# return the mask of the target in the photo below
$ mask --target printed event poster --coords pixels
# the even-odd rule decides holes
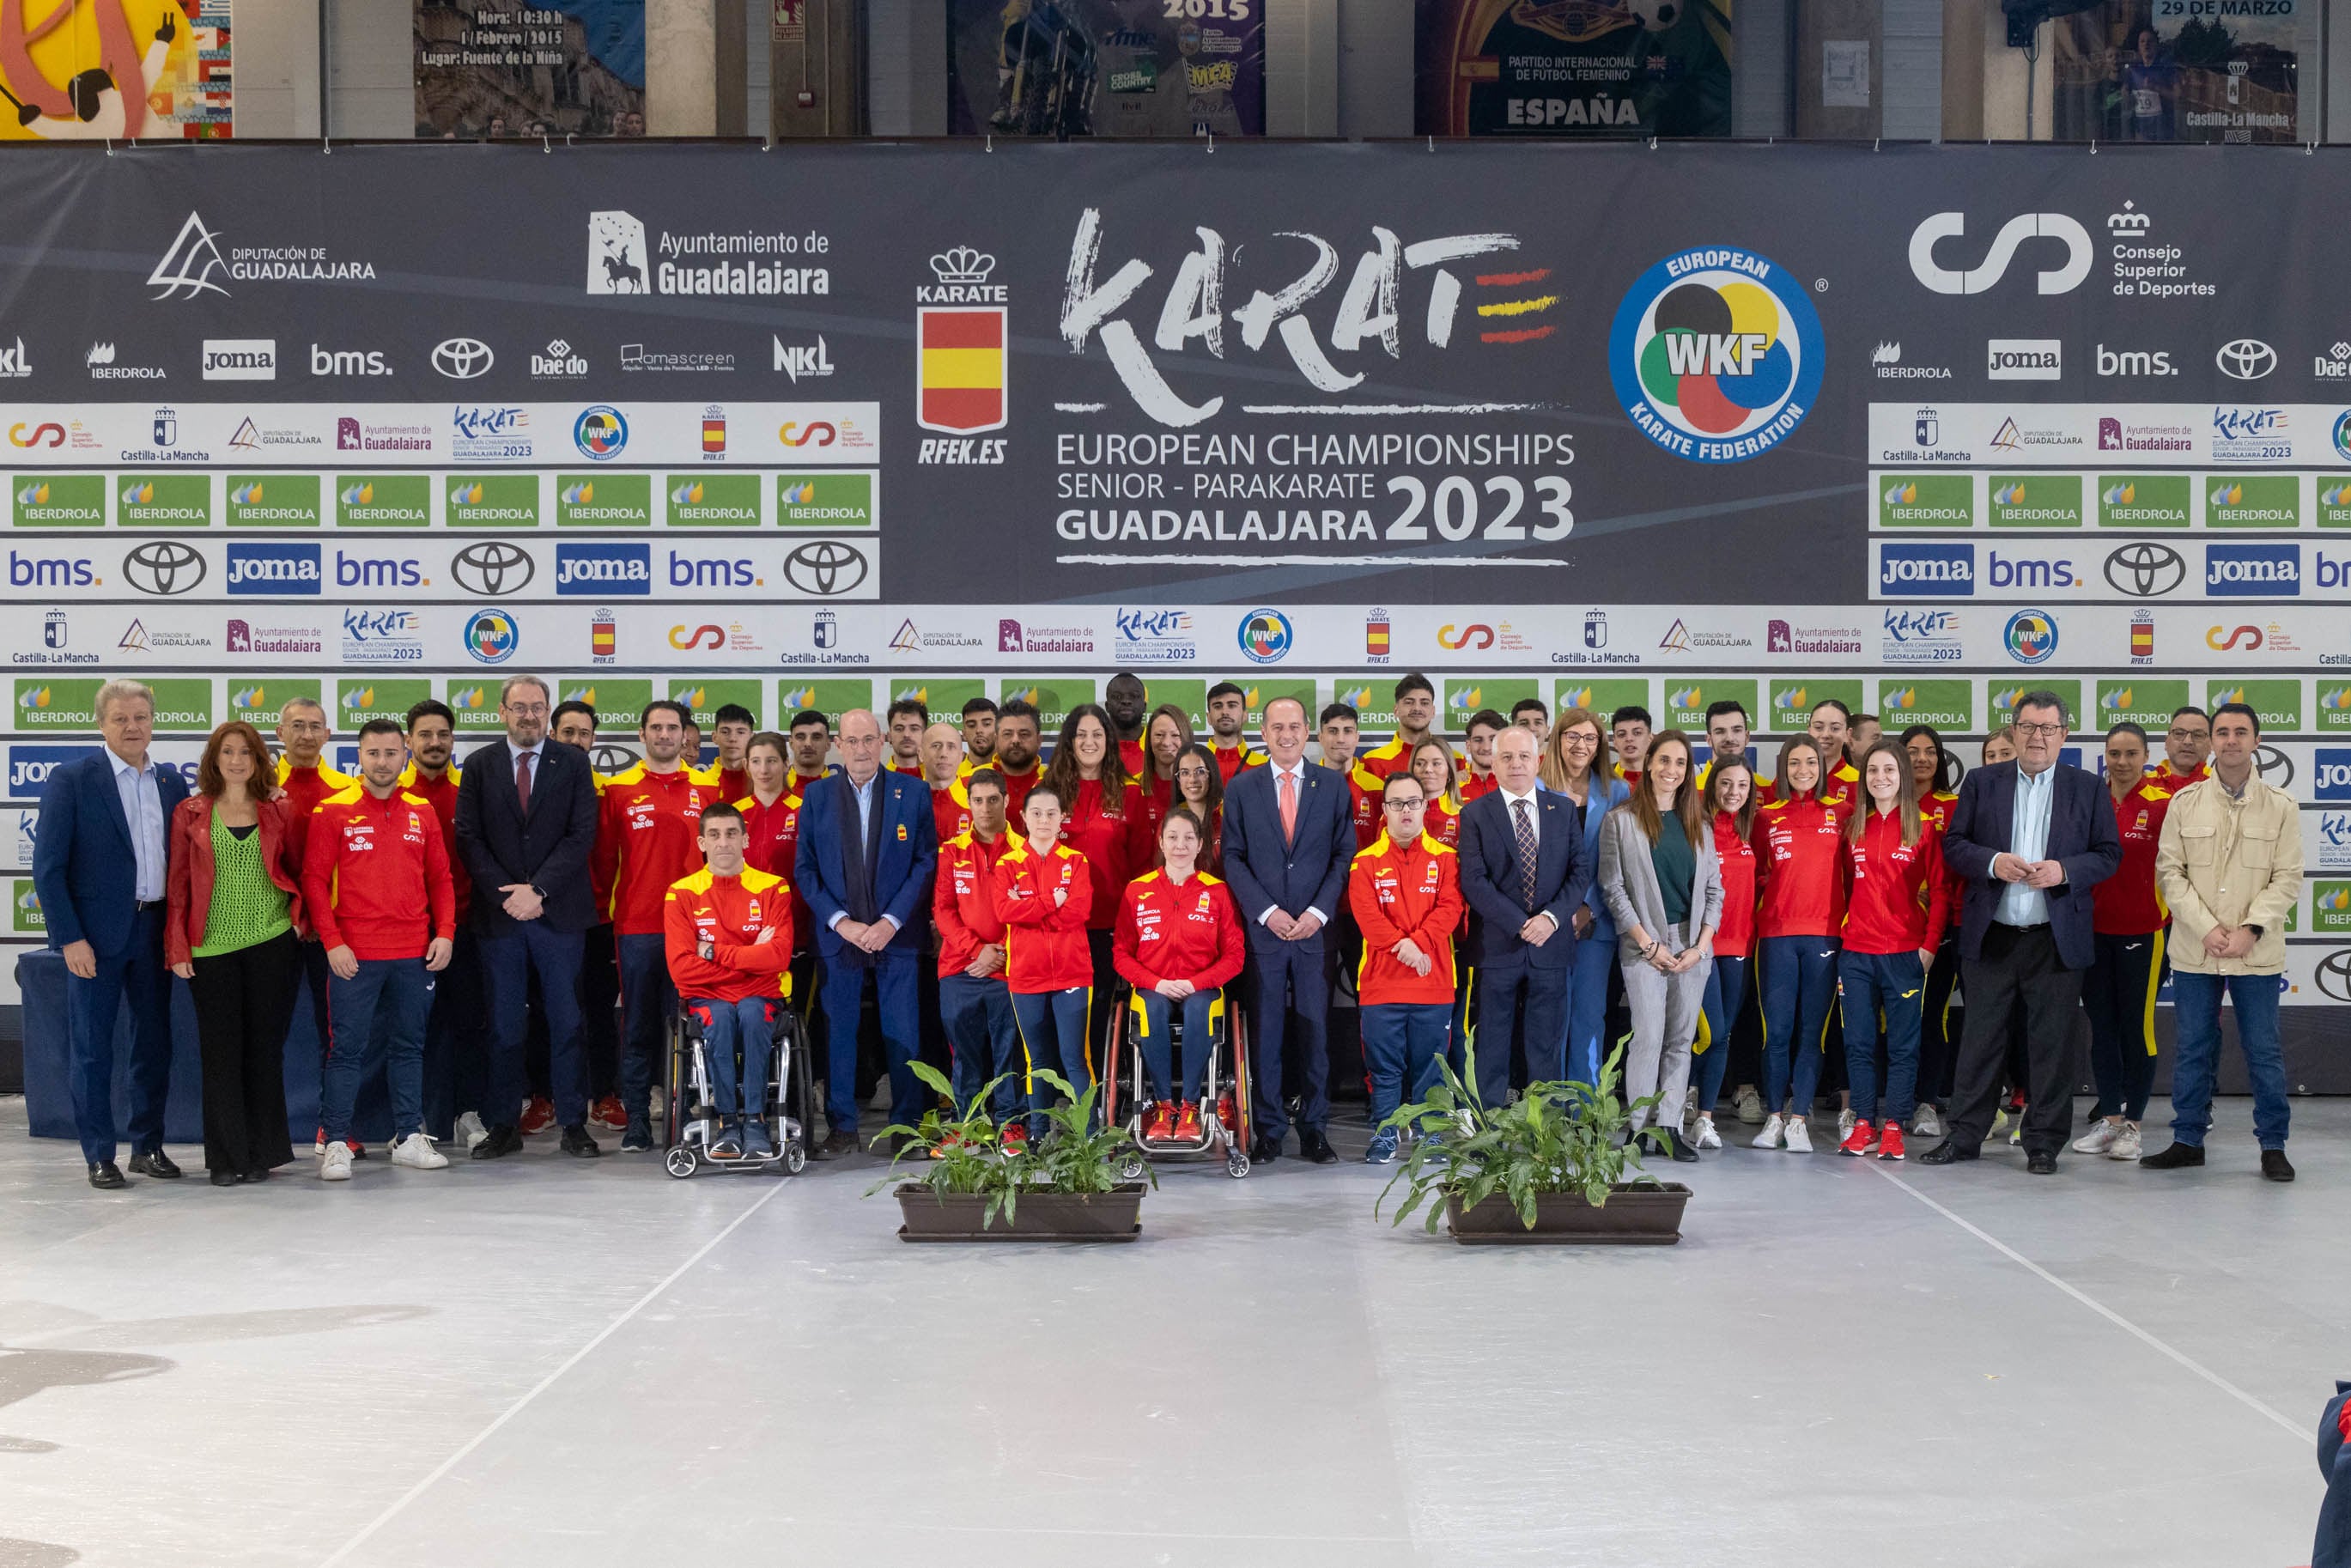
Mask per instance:
[[[423,138],[559,135],[643,135],[645,37],[644,0],[569,0],[542,8],[492,0],[417,0],[414,10],[416,136]]]
[[[1156,137],[1262,135],[1264,129],[1264,0],[949,0],[949,133],[956,134]]]
[[[1728,136],[1731,127],[1731,0],[1421,0],[1418,9],[1416,133],[1435,136],[1669,137]]]
[[[229,0],[0,0],[0,140],[225,139],[233,133]]]
[[[2298,141],[2298,0],[2142,0],[2132,4],[2111,4],[2069,16],[2059,28],[2055,81],[2056,134],[2064,139],[2161,142],[2294,142]]]

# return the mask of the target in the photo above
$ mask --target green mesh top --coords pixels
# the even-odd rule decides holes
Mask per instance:
[[[290,896],[270,881],[261,862],[261,835],[256,826],[240,836],[225,824],[215,810],[210,829],[214,871],[204,942],[191,949],[194,957],[219,956],[256,945],[291,929]]]

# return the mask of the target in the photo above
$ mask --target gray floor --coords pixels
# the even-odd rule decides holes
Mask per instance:
[[[2006,1151],[1954,1172],[1732,1149],[1698,1167],[1685,1243],[1630,1252],[1466,1249],[1373,1221],[1382,1172],[1282,1164],[1239,1183],[1202,1166],[1166,1172],[1133,1248],[907,1248],[863,1158],[800,1177],[669,1180],[643,1157],[577,1166],[539,1138],[522,1159],[418,1174],[368,1161],[349,1188],[298,1178],[221,1192],[191,1179],[94,1194],[69,1145],[26,1139],[22,1101],[0,1101],[0,1565],[680,1564],[716,1552],[737,1561],[1070,1565],[1915,1564],[2281,1565],[2306,1563],[2319,1490],[2309,1433],[2346,1352],[2351,1102],[2298,1104],[2294,1187],[2258,1181],[2244,1101],[2223,1102],[2212,1166],[2168,1176],[2080,1157],[2037,1181]]]

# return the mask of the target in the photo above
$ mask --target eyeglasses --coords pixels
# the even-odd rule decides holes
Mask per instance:
[[[2196,739],[2204,733],[2187,727],[2174,727],[2168,731],[2168,738],[2175,740]]]
[[[2020,722],[2013,726],[2019,735],[2024,737],[2038,737],[2053,738],[2061,737],[2066,733],[2066,727],[2063,722],[2040,724]]]
[[[1392,799],[1384,802],[1384,809],[1389,811],[1401,811],[1420,809],[1426,806],[1426,801],[1420,799],[1404,800]]]

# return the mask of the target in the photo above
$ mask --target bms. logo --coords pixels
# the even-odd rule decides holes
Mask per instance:
[[[1609,363],[1614,390],[1633,423],[1659,445],[1687,460],[1713,463],[1743,461],[1771,449],[1799,426],[1817,399],[1825,366],[1824,344],[1819,319],[1802,287],[1770,260],[1734,246],[1701,246],[1667,257],[1636,280],[1617,308],[1611,332]]]

